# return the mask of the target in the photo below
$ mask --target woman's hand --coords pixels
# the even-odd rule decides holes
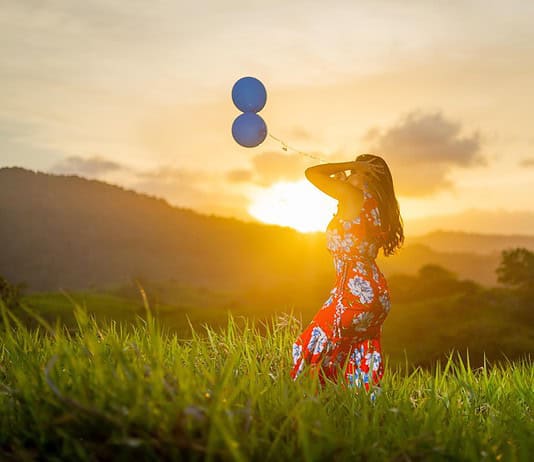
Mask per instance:
[[[363,177],[370,177],[368,178],[378,179],[381,174],[385,173],[383,166],[372,162],[372,160],[358,160],[353,162],[354,166],[350,169],[355,172],[359,172],[365,176]]]

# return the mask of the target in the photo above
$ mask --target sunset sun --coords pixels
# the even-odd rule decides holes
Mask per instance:
[[[248,210],[251,215],[265,223],[291,227],[301,232],[323,231],[335,212],[337,202],[317,189],[304,179],[298,182],[278,182],[255,196],[251,205]]]

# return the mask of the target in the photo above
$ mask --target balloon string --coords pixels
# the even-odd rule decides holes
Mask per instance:
[[[287,152],[288,148],[296,152],[310,157],[319,160],[323,162],[327,162],[327,160],[321,158],[313,155],[306,152],[295,149],[290,146],[282,140],[274,136],[269,133],[268,135],[275,140],[281,143],[282,145],[282,149]]]

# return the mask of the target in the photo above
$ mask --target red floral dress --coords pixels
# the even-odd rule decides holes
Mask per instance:
[[[336,277],[335,287],[330,291],[330,296],[303,332],[298,336],[293,345],[293,366],[289,374],[295,381],[307,363],[313,372],[319,372],[320,383],[324,384],[326,378],[336,382],[339,377],[343,377],[343,385],[363,387],[368,391],[371,384],[375,386],[375,390],[380,390],[380,382],[384,371],[381,344],[382,325],[391,307],[387,281],[375,262],[384,235],[381,231],[380,214],[377,201],[368,191],[364,189],[364,201],[359,216],[350,222],[335,215],[329,223],[326,230],[327,249],[332,254]]]

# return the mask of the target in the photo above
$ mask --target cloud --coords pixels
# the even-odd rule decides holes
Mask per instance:
[[[522,167],[529,167],[534,166],[534,157],[531,157],[527,158],[522,158],[518,165]]]
[[[50,170],[51,173],[64,174],[79,174],[83,176],[97,177],[110,172],[114,172],[119,170],[126,169],[126,167],[116,162],[99,156],[95,156],[88,158],[84,158],[77,156],[72,156],[64,159],[55,164]]]
[[[452,167],[473,167],[487,164],[486,158],[481,155],[481,136],[478,131],[468,135],[462,135],[462,125],[458,122],[447,119],[440,112],[426,113],[419,111],[413,111],[401,117],[397,123],[385,129],[378,127],[371,127],[361,138],[371,146],[366,151],[382,156],[389,165],[393,175],[396,193],[406,196],[419,197],[429,196],[442,190],[455,189],[454,181],[447,177]],[[253,157],[251,169],[237,169],[229,171],[226,176],[227,180],[233,183],[250,182],[266,187],[278,181],[296,181],[304,178],[304,171],[310,163],[298,153],[292,154],[284,154],[277,152],[264,152]],[[338,152],[326,157],[323,153],[318,156],[328,162],[337,162],[350,157],[344,152]]]
[[[308,160],[304,158],[299,153],[293,154],[284,154],[276,152],[264,152],[253,157],[251,161],[253,165],[252,169],[237,169],[229,171],[226,176],[227,180],[234,183],[241,182],[252,182],[263,187],[267,187],[279,181],[297,181],[305,178],[304,172],[306,168],[310,166]],[[319,156],[324,159],[325,155],[315,153]]]
[[[138,191],[164,198],[174,205],[193,209],[202,213],[212,213],[218,215],[236,217],[246,221],[258,221],[245,211],[249,204],[249,200],[246,196],[230,191],[225,183],[225,176],[202,170],[193,170],[165,166],[161,166],[156,169],[136,172],[135,176],[128,181],[129,186]]]
[[[447,119],[439,112],[425,114],[420,111],[413,111],[402,117],[397,124],[385,130],[381,130],[377,127],[373,127],[363,136],[362,140],[370,143],[369,152],[384,158],[390,167],[394,181],[396,193],[407,196],[428,196],[440,190],[454,188],[454,183],[445,177],[453,166],[470,167],[481,165],[487,165],[487,160],[480,154],[481,136],[478,131],[470,135],[461,135],[462,124]]]
[[[216,178],[215,174],[202,170],[190,170],[183,168],[177,168],[165,166],[161,166],[155,169],[140,171],[137,173],[137,177],[141,180],[146,181],[156,180],[160,182],[170,182],[176,184],[176,183],[180,184],[185,183],[197,184],[210,181]]]
[[[61,160],[49,170],[50,173],[61,174],[76,174],[86,177],[93,177],[113,184],[117,184],[139,192],[166,199],[170,203],[176,206],[190,208],[202,213],[212,213],[218,215],[237,217],[245,221],[258,221],[246,211],[250,201],[246,196],[230,190],[224,174],[197,169],[176,168],[171,166],[161,165],[153,169],[138,169],[98,156],[86,158],[71,156]]]
[[[232,183],[247,182],[251,181],[253,176],[253,172],[251,170],[241,169],[235,169],[237,170],[232,170],[228,172],[227,171],[226,177],[228,181]]]
[[[313,132],[304,128],[301,126],[294,126],[291,130],[288,137],[290,139],[298,139],[302,140],[307,141],[313,140],[314,138]]]
[[[258,183],[264,185],[268,185],[280,180],[295,181],[303,178],[306,164],[300,155],[296,154],[283,154],[276,152],[265,152],[255,156],[252,160],[254,170],[258,178]]]

